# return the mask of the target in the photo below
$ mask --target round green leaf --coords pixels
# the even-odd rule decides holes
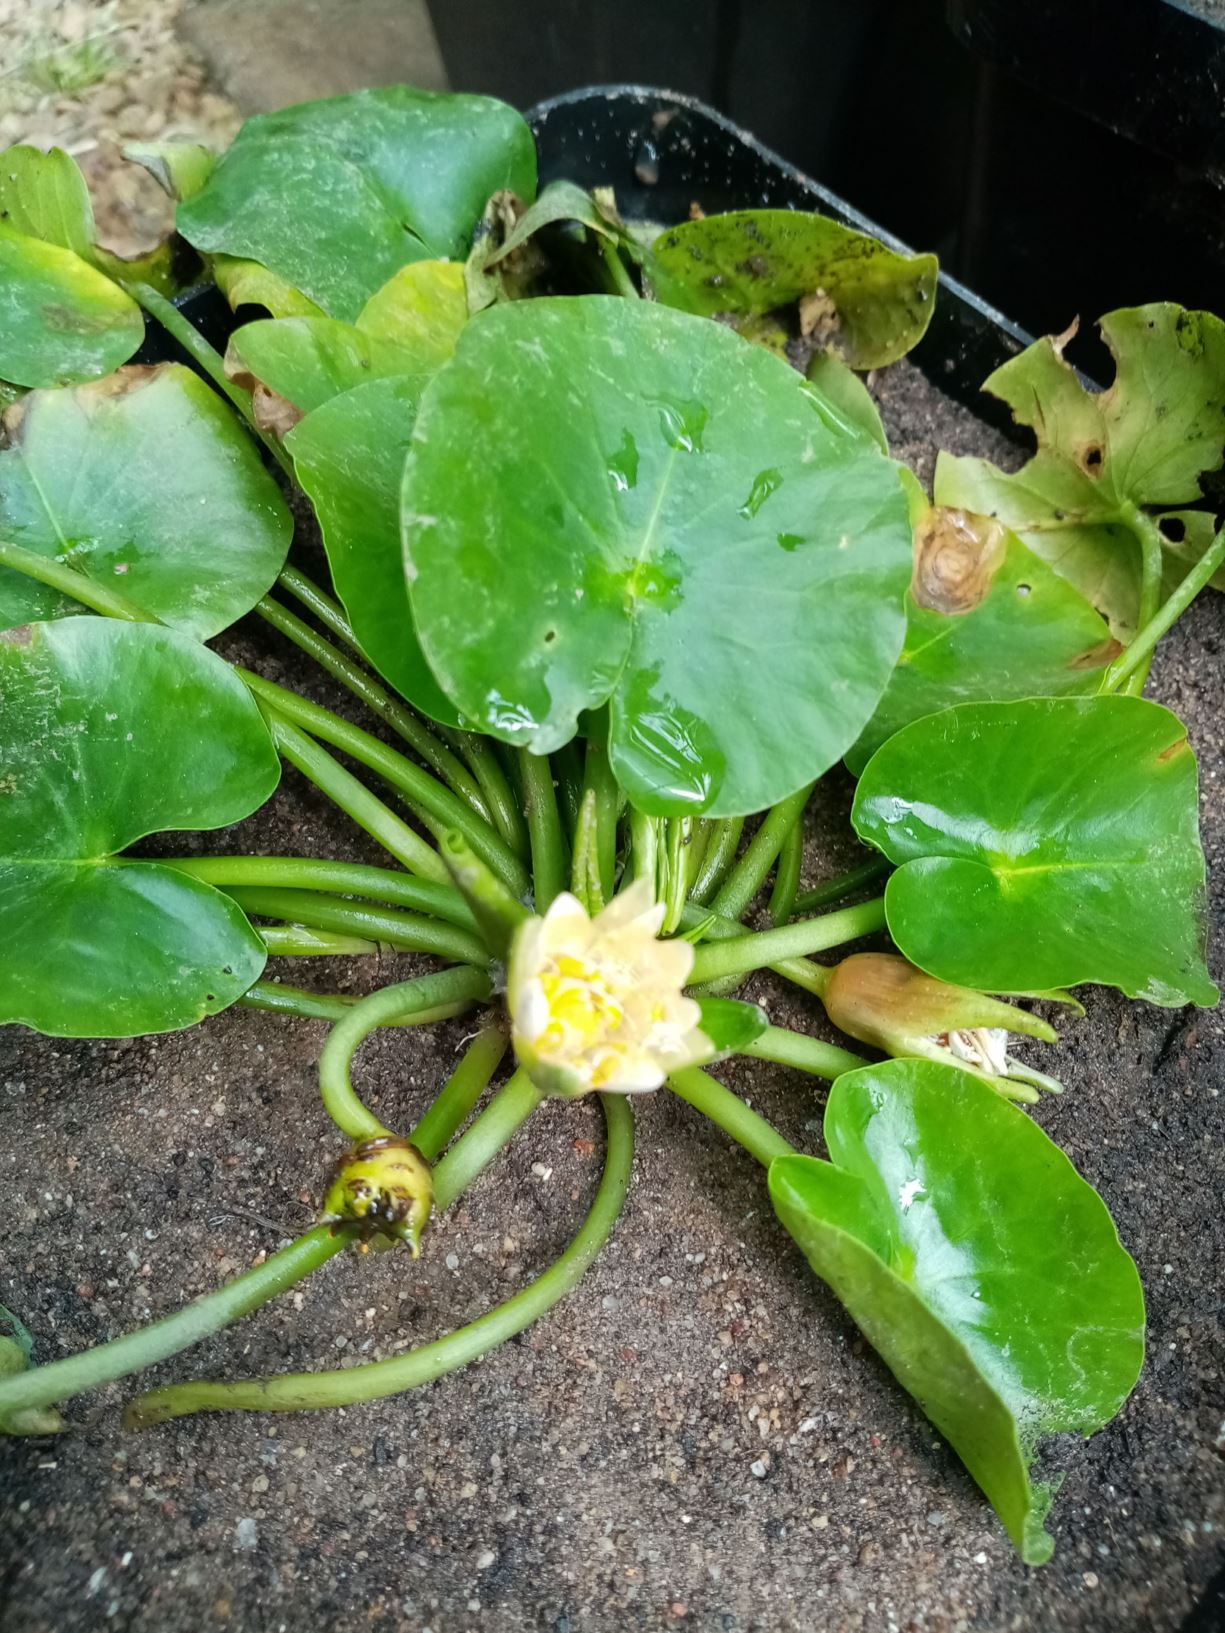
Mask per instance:
[[[0,221],[0,378],[25,387],[48,387],[95,379],[122,365],[140,345],[145,330],[140,309],[122,289],[70,250],[26,236]]]
[[[165,628],[84,617],[18,627],[0,637],[0,1022],[21,1022],[52,1035],[111,1037],[175,1030],[227,1007],[259,976],[266,956],[262,943],[231,899],[160,863],[119,859],[115,853],[158,829],[205,830],[236,822],[258,807],[276,787],[280,766],[257,708],[240,680],[223,661],[182,634]]]
[[[0,220],[17,232],[64,248],[87,261],[94,252],[94,220],[90,198],[83,176],[73,159],[63,149],[53,148],[48,152],[23,143],[0,153]]]
[[[1144,1306],[1139,1277],[1100,1198],[1035,1123],[973,1076],[936,1063],[897,1059],[842,1075],[830,1093],[823,1126],[831,1163],[804,1156],[779,1157],[770,1167],[769,1184],[775,1210],[817,1274],[830,1285],[890,1369],[952,1445],[990,1501],[1027,1564],[1042,1564],[1054,1550],[1044,1525],[1052,1492],[1030,1482],[1029,1465],[1043,1435],[1092,1432],[1114,1416],[1136,1382],[1143,1359]]]
[[[366,300],[406,263],[427,258],[462,259],[489,195],[507,186],[528,199],[535,191],[535,148],[529,128],[507,105],[484,97],[430,93],[398,85],[299,105],[248,120],[201,190],[177,208],[178,230],[198,249],[256,261],[304,293],[328,315],[352,321]]]
[[[115,588],[148,613],[202,640],[214,636],[252,608],[273,583],[285,558],[293,522],[275,484],[229,407],[191,369],[170,363],[153,368],[130,366],[95,384],[30,395],[17,410],[11,446],[0,454],[0,532],[20,546],[70,563],[90,578]],[[0,623],[9,624],[77,612],[77,604],[15,572],[0,569]]]
[[[845,758],[848,766],[857,775],[880,744],[912,721],[962,701],[1003,701],[1037,696],[1090,694],[1098,690],[1103,668],[1121,651],[1107,626],[1081,595],[1000,524],[959,510],[924,508],[915,529],[915,569],[906,604],[907,634],[899,662],[869,726]]]
[[[370,336],[351,324],[328,318],[291,317],[256,321],[243,326],[231,336],[225,362],[227,375],[249,388],[257,383],[289,402],[305,415],[334,397],[365,383],[382,378],[408,375],[414,378],[418,396],[433,368],[424,365],[410,348]]]
[[[870,760],[857,789],[852,818],[859,835],[898,865],[885,890],[889,931],[906,957],[940,979],[988,991],[1027,992],[1097,981],[1161,1006],[1214,1005],[1218,996],[1203,961],[1205,866],[1198,833],[1196,764],[1183,726],[1171,712],[1140,697],[1102,696],[959,706],[915,722],[890,739]]]
[[[321,529],[335,587],[363,650],[386,680],[419,709],[444,724],[459,725],[459,715],[439,687],[423,655],[416,635],[402,561],[399,519],[400,484],[415,421],[420,392],[416,380],[391,378],[369,382],[332,399],[306,416],[285,438],[298,479],[314,506]]]
[[[779,360],[716,325],[645,302],[586,297],[515,302],[494,308],[467,325],[453,359],[426,389],[405,474],[403,528],[415,623],[427,662],[460,711],[494,735],[545,754],[571,740],[581,712],[610,703],[610,757],[619,781],[639,808],[653,814],[736,815],[769,806],[822,773],[848,748],[874,710],[900,646],[911,549],[906,501],[894,466]]]
[[[657,297],[667,304],[705,315],[728,313],[759,314],[796,301],[809,301],[801,311],[801,327],[825,345],[831,345],[849,366],[863,370],[884,366],[906,354],[926,332],[933,311],[939,265],[933,255],[907,256],[878,240],[818,214],[761,208],[709,216],[668,229],[652,245],[649,272]]]

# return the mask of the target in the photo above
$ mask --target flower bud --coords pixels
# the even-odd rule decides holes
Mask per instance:
[[[1008,1032],[1024,1033],[1047,1042],[1058,1041],[1054,1029],[1043,1019],[993,997],[932,978],[898,955],[869,953],[846,957],[832,972],[823,1000],[831,1021],[851,1036],[896,1057],[920,1057],[954,1065],[987,1079],[1003,1097],[1032,1103],[1038,1099],[1037,1087],[1060,1093],[1059,1082],[1028,1067],[1008,1053]]]
[[[395,1136],[382,1136],[361,1142],[338,1160],[324,1197],[321,1222],[360,1222],[363,1246],[389,1246],[393,1240],[407,1240],[414,1257],[418,1256],[420,1238],[432,1208],[432,1172],[423,1155],[407,1141]]]

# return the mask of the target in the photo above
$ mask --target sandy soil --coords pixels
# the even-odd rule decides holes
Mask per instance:
[[[1054,1513],[1056,1561],[1038,1573],[1021,1567],[972,1483],[773,1224],[759,1170],[720,1135],[664,1094],[641,1105],[634,1189],[611,1246],[580,1290],[535,1329],[470,1371],[400,1399],[307,1418],[207,1417],[131,1437],[117,1427],[127,1384],[75,1403],[72,1433],[52,1442],[0,1442],[0,1630],[108,1629],[145,1633],[368,1628],[380,1633],[598,1633],[690,1627],[703,1633],[805,1633],[822,1628],[958,1633],[962,1629],[1175,1630],[1220,1561],[1225,1510],[1221,1296],[1223,1023],[1218,1013],[1158,1011],[1091,991],[1087,1017],[1034,1059],[1069,1085],[1036,1114],[1107,1199],[1145,1280],[1150,1310],[1150,1357],[1136,1394],[1110,1429],[1051,1447],[1049,1465],[1066,1476]],[[30,1324],[44,1360],[118,1333],[210,1288],[304,1226],[336,1144],[313,1085],[323,1027],[233,1010],[190,1034],[117,1043],[71,1043],[0,1031],[0,1170],[6,1202],[0,1297]],[[337,1260],[295,1295],[161,1369],[158,1380],[359,1364],[445,1330],[506,1295],[554,1256],[577,1222],[599,1172],[600,1114],[584,1104],[554,1104],[432,1232],[425,1256]],[[1217,908],[1210,962],[1221,972],[1225,830],[1219,702],[1221,603],[1199,603],[1159,654],[1151,691],[1186,718],[1202,762],[1204,831]],[[390,1121],[407,1122],[453,1062],[471,1022],[455,1021],[424,1036],[385,1032],[360,1057],[361,1084]],[[877,382],[896,451],[922,468],[936,445],[998,453],[999,441],[903,364]],[[291,773],[270,808],[211,848],[375,858],[369,846]],[[742,1061],[722,1074],[805,1148],[818,1149],[822,1086],[784,1070]],[[825,877],[850,858],[849,779],[832,775],[814,803],[805,877]],[[365,990],[415,966],[401,959],[291,972],[307,984]],[[240,631],[235,647],[274,677],[305,681],[299,659],[259,628]],[[751,989],[780,1021],[822,1030],[816,1006],[761,977]]]

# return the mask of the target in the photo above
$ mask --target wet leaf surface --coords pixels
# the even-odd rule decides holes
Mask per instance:
[[[994,1507],[1025,1562],[1038,1565],[1050,1557],[1054,1543],[1043,1527],[1053,1491],[1031,1483],[1029,1466],[1044,1435],[1093,1432],[1114,1416],[1136,1382],[1143,1359],[1144,1307],[1139,1278],[1102,1201],[1042,1130],[985,1084],[949,1066],[898,1059],[842,1075],[831,1090],[823,1126],[831,1162],[799,1155],[775,1159],[768,1178],[775,1210],[819,1276],[828,1283],[897,1378],[953,1446]]]
[[[0,637],[0,1022],[18,1021],[58,1036],[115,1037],[178,1029],[228,1006],[259,976],[265,957],[262,943],[231,899],[157,862],[121,860],[116,854],[142,837],[164,829],[211,830],[240,820],[261,805],[276,786],[280,766],[252,697],[225,663],[181,633],[155,627],[84,617],[18,627]]]
[[[178,364],[124,368],[105,380],[71,389],[34,393],[9,413],[17,418],[9,448],[0,453],[0,527],[8,541],[72,565],[89,577],[121,592],[143,610],[201,640],[216,635],[253,607],[275,580],[288,548],[293,523],[278,489],[230,408],[194,372]],[[76,613],[80,607],[58,593],[13,571],[0,568],[0,623],[9,624]]]
[[[414,615],[425,657],[455,706],[497,737],[547,753],[572,738],[581,712],[610,703],[610,754],[618,779],[636,805],[651,813],[732,815],[765,808],[819,774],[848,748],[874,709],[899,649],[910,551],[906,503],[895,468],[859,431],[848,429],[786,365],[714,324],[643,302],[594,297],[510,303],[477,317],[425,394],[404,479],[404,529]]]
[[[199,249],[257,262],[306,295],[328,316],[352,321],[366,300],[402,266],[415,260],[464,257],[474,228],[491,193],[508,187],[529,199],[535,192],[535,148],[529,128],[512,108],[485,97],[439,94],[392,86],[292,107],[248,120],[201,190],[178,207],[178,228]]]
[[[908,959],[941,979],[985,990],[1020,993],[1097,981],[1161,1006],[1214,1005],[1218,995],[1203,961],[1205,864],[1199,840],[1196,763],[1183,726],[1171,712],[1139,697],[1104,696],[962,705],[917,721],[890,739],[869,761],[857,790],[852,818],[859,835],[899,866],[886,885],[889,932]]]

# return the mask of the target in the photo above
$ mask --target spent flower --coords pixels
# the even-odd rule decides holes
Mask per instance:
[[[508,996],[516,1055],[538,1086],[549,1093],[571,1097],[595,1090],[623,1093],[648,1091],[660,1087],[670,1072],[711,1059],[715,1050],[700,1028],[701,1006],[682,992],[693,965],[693,948],[687,941],[658,939],[665,911],[644,881],[637,881],[593,917],[572,894],[558,895],[543,917],[528,919],[516,932],[509,963]]]
[[[388,1135],[363,1141],[344,1154],[336,1165],[323,1200],[321,1222],[361,1222],[363,1245],[389,1246],[395,1239],[407,1241],[415,1258],[418,1254],[421,1235],[431,1211],[433,1192],[431,1167],[418,1150],[405,1139]]]
[[[833,971],[823,999],[829,1018],[844,1032],[893,1056],[915,1056],[955,1065],[986,1079],[1004,1097],[1033,1104],[1040,1088],[1061,1093],[1060,1082],[1026,1065],[1008,1053],[1009,1032],[1023,1033],[1047,1042],[1058,1041],[1054,1029],[1039,1017],[994,997],[932,978],[896,954],[865,953],[848,956]]]

